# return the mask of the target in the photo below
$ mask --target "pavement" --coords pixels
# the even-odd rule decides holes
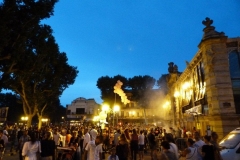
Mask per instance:
[[[4,155],[3,158],[3,160],[19,160],[19,158],[18,153],[15,152],[14,151],[12,155],[9,150],[7,150]],[[151,160],[150,152],[146,153],[144,155],[144,160]],[[108,155],[107,154],[105,160],[107,160]],[[137,159],[138,160],[139,160],[138,156]],[[181,159],[182,158],[178,159],[181,160]]]
[[[3,160],[19,160],[19,156],[18,152],[14,151],[12,153],[10,152],[10,148],[6,148],[3,158]],[[150,152],[146,153],[144,156],[144,160],[151,160],[150,153]],[[107,154],[105,160],[106,160],[108,156]],[[137,159],[139,159],[138,157]]]
[[[19,160],[19,153],[15,151],[11,152],[10,151],[10,144],[7,145],[7,146],[2,160]],[[144,160],[151,160],[150,151],[148,151],[148,152],[144,154]],[[105,160],[109,157],[108,156],[107,154]],[[137,157],[137,160],[139,160],[139,157]],[[180,160],[183,158],[178,159]]]

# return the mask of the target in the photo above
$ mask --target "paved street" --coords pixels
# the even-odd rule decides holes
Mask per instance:
[[[11,155],[8,149],[5,153],[3,160],[18,160],[19,159],[18,155],[19,154],[15,152],[13,153],[15,154]],[[144,155],[144,160],[151,160],[150,154],[148,153]],[[108,154],[105,159],[106,160],[108,156]],[[181,159],[182,158],[178,159],[181,160]]]

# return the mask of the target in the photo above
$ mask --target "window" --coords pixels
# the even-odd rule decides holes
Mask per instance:
[[[234,99],[236,111],[237,114],[240,114],[240,106],[239,108],[240,101],[239,97],[240,97],[239,91],[240,87],[240,53],[239,53],[236,51],[231,51],[233,52],[229,53],[229,68],[232,84],[233,91],[234,97]]]
[[[76,114],[85,114],[85,108],[76,108]]]

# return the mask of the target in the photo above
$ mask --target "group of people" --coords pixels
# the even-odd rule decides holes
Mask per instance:
[[[177,137],[171,127],[167,133],[167,130],[159,127],[144,129],[140,129],[136,127],[117,128],[112,136],[110,129],[103,132],[103,130],[94,126],[88,127],[84,126],[67,128],[69,127],[47,126],[40,130],[33,128],[15,128],[16,130],[15,134],[13,134],[16,138],[18,143],[19,159],[22,160],[37,160],[41,157],[42,160],[62,160],[66,159],[75,160],[100,160],[104,159],[113,160],[137,160],[135,159],[143,160],[146,152],[150,151],[151,160],[176,160],[183,156],[188,160],[221,160],[221,157],[219,153],[220,149],[217,142],[218,136],[216,132],[212,132],[211,136],[205,135],[202,140],[198,131],[194,131],[191,137],[185,137],[187,145],[185,149],[181,150],[175,140]],[[0,132],[1,141],[0,142],[0,147],[5,145],[9,136],[6,128]],[[57,154],[57,147],[70,148],[71,152],[65,154],[61,153]]]

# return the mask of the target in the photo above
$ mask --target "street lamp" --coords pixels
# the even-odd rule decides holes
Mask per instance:
[[[24,126],[28,120],[28,117],[27,116],[23,116],[22,118],[21,116],[21,120],[24,122]]]
[[[47,126],[49,119],[45,118],[43,118],[40,120],[44,123],[45,122]]]

